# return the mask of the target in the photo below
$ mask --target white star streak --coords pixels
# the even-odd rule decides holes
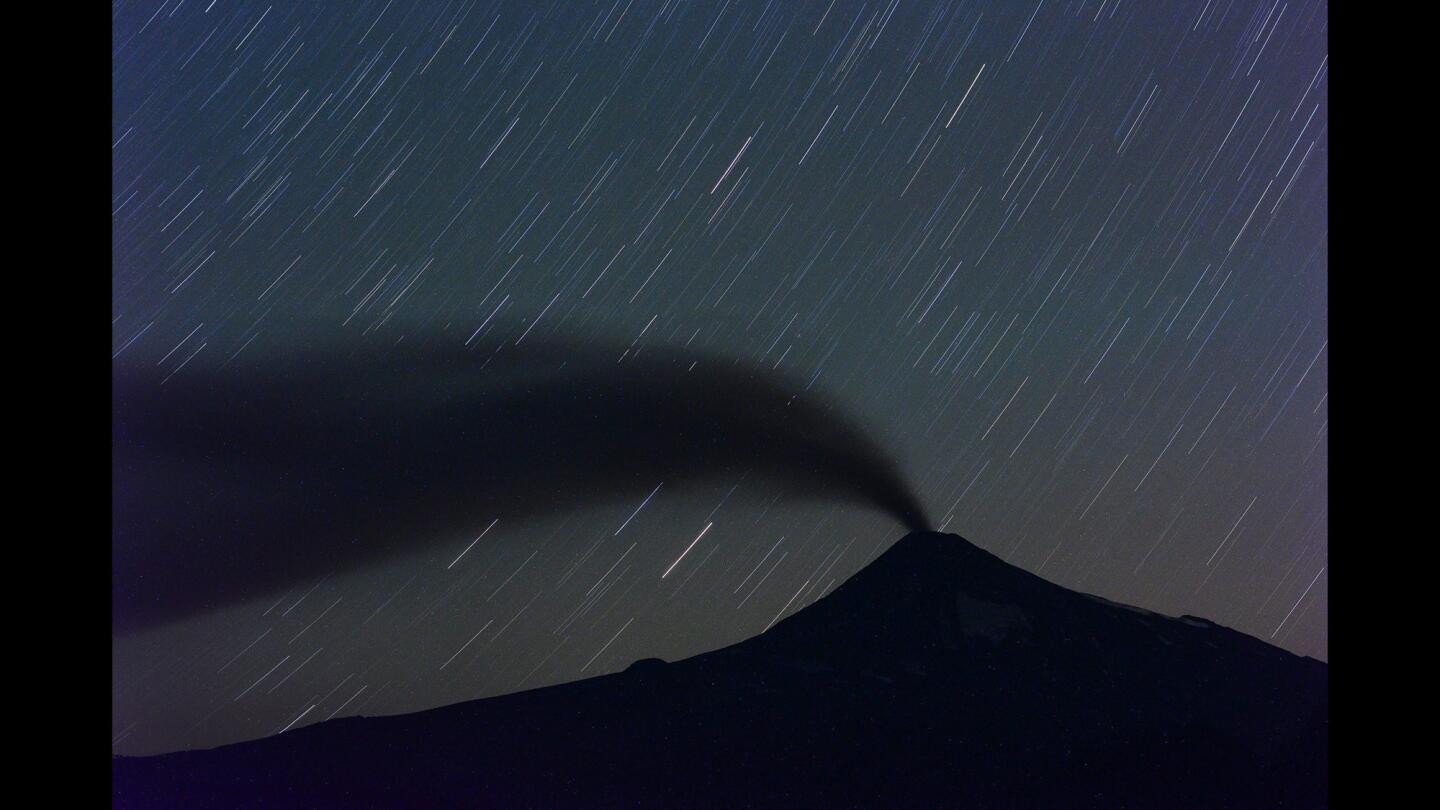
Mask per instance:
[[[713,521],[707,524],[707,525],[692,542],[661,576],[661,579],[666,578],[688,553],[713,525]]]

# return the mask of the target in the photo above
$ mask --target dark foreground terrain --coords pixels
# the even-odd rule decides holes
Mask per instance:
[[[1066,590],[1015,568],[955,535],[917,532],[907,536],[829,595],[746,642],[678,662],[638,661],[623,673],[400,716],[339,718],[274,737],[211,750],[112,760],[112,804],[121,808],[601,807],[879,807],[1310,808],[1328,805],[1328,666],[1199,619],[1166,617]]]

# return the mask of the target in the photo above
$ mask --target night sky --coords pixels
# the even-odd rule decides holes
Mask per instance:
[[[1195,614],[1324,661],[1328,610],[1327,5],[1307,0],[917,2],[910,0],[284,3],[174,0],[115,3],[112,12],[112,354],[115,365],[154,368],[157,387],[269,363],[293,347],[443,346],[478,358],[520,340],[626,365],[674,351],[734,358],[782,377],[864,429],[914,488],[934,523],[1049,581],[1165,614]],[[112,740],[115,753],[151,753],[259,737],[337,716],[404,712],[616,671],[643,657],[681,658],[747,638],[822,597],[905,533],[895,517],[856,499],[795,499],[744,470],[679,481],[640,466],[638,494],[585,490],[519,517],[497,516],[449,536],[404,539],[411,552],[333,569],[258,598],[112,638]],[[737,385],[718,407],[751,407]]]

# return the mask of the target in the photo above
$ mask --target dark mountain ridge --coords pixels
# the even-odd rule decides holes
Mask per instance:
[[[649,658],[613,675],[399,716],[345,718],[214,750],[112,760],[112,793],[115,807],[1206,807],[1322,807],[1328,794],[1328,666],[1195,617],[1167,617],[1064,589],[1008,564],[954,535],[914,531],[827,596],[750,640],[674,663]]]

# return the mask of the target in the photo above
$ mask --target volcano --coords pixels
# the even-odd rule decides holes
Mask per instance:
[[[343,718],[213,750],[111,760],[114,807],[548,807],[787,807],[1123,808],[1322,807],[1328,804],[1328,666],[1199,618],[1164,616],[1066,589],[1016,568],[953,534],[914,531],[825,597],[747,641],[680,661],[641,660],[612,675],[398,716]]]

